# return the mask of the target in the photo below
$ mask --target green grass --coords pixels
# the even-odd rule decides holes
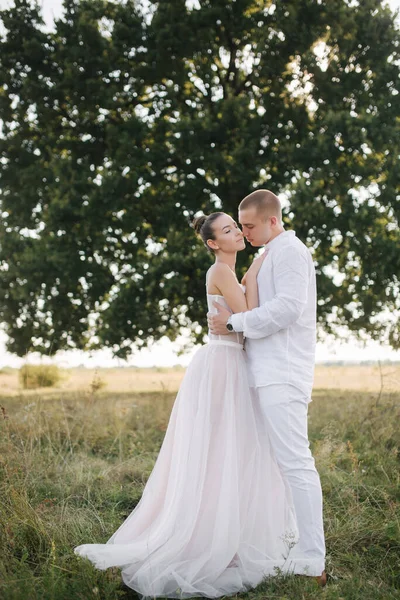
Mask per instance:
[[[74,555],[73,548],[82,543],[105,542],[137,504],[152,468],[164,435],[175,394],[164,391],[159,393],[126,394],[98,393],[60,393],[44,398],[39,396],[0,397],[0,477],[0,599],[7,600],[135,599],[137,595],[122,584],[119,568],[97,571],[88,561]],[[311,578],[277,576],[247,594],[238,597],[253,599],[305,600],[322,597],[331,600],[381,600],[400,599],[400,552],[399,511],[400,501],[399,452],[400,393],[381,394],[377,402],[377,394],[336,390],[316,390],[309,408],[309,437],[323,487],[325,532],[327,549],[327,570],[332,578],[322,591]]]

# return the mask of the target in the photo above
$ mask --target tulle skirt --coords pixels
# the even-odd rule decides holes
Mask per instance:
[[[171,413],[168,427],[159,454],[140,501],[127,518],[105,544],[83,544],[74,549],[75,554],[88,558],[99,570],[118,565],[125,584],[144,597],[186,598],[200,596],[213,598],[245,591],[257,585],[267,576],[290,572],[290,550],[298,539],[298,531],[290,489],[282,478],[274,457],[248,381],[245,355],[239,343],[212,341],[197,351],[185,373]]]

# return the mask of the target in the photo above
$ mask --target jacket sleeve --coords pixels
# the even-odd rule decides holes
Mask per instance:
[[[275,297],[253,310],[232,315],[231,322],[235,331],[243,331],[245,336],[251,339],[259,339],[273,334],[288,327],[297,321],[306,306],[309,282],[309,270],[307,258],[299,249],[292,245],[288,245],[280,250],[274,258],[273,267],[273,276],[275,288]]]

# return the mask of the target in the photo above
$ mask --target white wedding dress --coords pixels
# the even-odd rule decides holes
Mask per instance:
[[[266,575],[277,575],[278,568],[285,573],[291,572],[291,547],[298,539],[298,532],[290,489],[284,482],[272,453],[267,435],[261,425],[262,419],[248,382],[246,360],[242,345],[242,334],[234,333],[223,336],[209,336],[211,340],[197,351],[185,373],[171,413],[169,423],[159,454],[140,501],[131,513],[105,544],[82,544],[74,549],[75,554],[88,558],[99,570],[118,565],[125,584],[144,597],[186,598],[202,596],[212,598],[244,592],[260,583]],[[209,312],[214,312],[213,299],[227,305],[221,296],[207,294]]]

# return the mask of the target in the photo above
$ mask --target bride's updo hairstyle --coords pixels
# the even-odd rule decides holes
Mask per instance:
[[[215,240],[215,235],[213,227],[213,224],[216,219],[225,214],[226,213],[220,212],[215,212],[207,216],[203,215],[197,217],[193,220],[192,225],[195,231],[201,238],[207,250],[213,254],[214,250],[208,246],[207,241],[209,239]]]

